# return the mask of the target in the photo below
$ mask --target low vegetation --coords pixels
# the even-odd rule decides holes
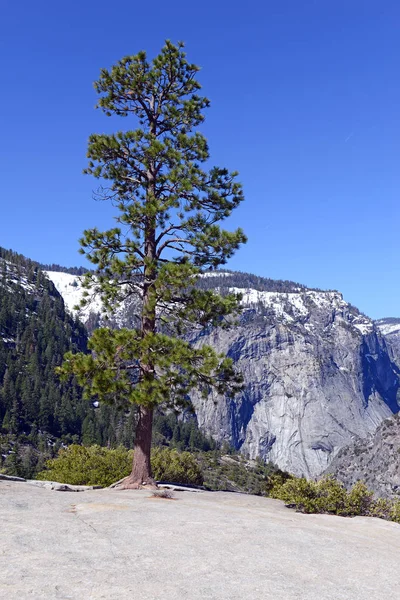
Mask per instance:
[[[173,482],[182,484],[197,485],[203,485],[203,475],[200,467],[194,455],[186,451],[182,452],[172,449],[158,447],[153,449],[151,455],[151,460],[153,475],[156,481],[162,481]]]
[[[85,447],[73,444],[67,448],[60,450],[57,457],[48,461],[45,469],[37,474],[36,479],[57,481],[74,485],[98,485],[106,487],[128,475],[131,470],[133,455],[133,450],[128,450],[122,446],[115,449],[110,449],[98,446]],[[155,448],[152,453],[151,461],[155,479],[159,481],[173,481],[177,483],[196,485],[202,485],[203,479],[200,468],[194,457],[188,452],[179,452],[173,449],[165,448]]]
[[[248,460],[244,456],[226,452],[230,448],[224,448],[225,452],[218,451],[203,453],[198,453],[196,457],[200,465],[204,478],[204,484],[207,489],[213,490],[238,492],[258,495],[269,496],[272,489],[276,486],[280,485],[291,476],[287,473],[283,472],[271,463],[266,463],[259,460]]]
[[[224,454],[217,450],[193,453],[165,447],[154,447],[152,453],[152,469],[156,480],[191,485],[202,485],[209,490],[232,491],[272,497],[283,501],[288,507],[304,513],[322,513],[349,517],[358,516],[367,516],[380,518],[400,523],[400,500],[389,500],[375,497],[362,482],[357,482],[349,491],[338,481],[332,477],[326,477],[317,482],[295,477],[283,472],[273,465],[259,461],[249,461],[245,457],[232,454]],[[132,462],[133,452],[121,446],[113,449],[96,446],[87,447],[76,445],[60,450],[57,457],[46,462],[46,468],[37,475],[37,479],[57,481],[77,485],[100,485],[106,487],[129,474]]]
[[[400,500],[389,500],[381,498],[374,498],[374,494],[360,480],[349,491],[338,481],[331,477],[327,477],[315,482],[300,478],[291,477],[281,485],[274,486],[270,492],[271,497],[283,500],[287,506],[303,513],[323,513],[344,516],[365,516],[376,517],[400,523]]]
[[[249,461],[238,455],[226,454],[219,450],[192,453],[174,448],[157,446],[152,449],[151,461],[154,478],[158,481],[172,482],[182,484],[203,486],[209,490],[232,491],[268,496],[273,487],[286,481],[290,476],[270,464],[265,464],[260,461]],[[95,445],[87,447],[73,444],[60,450],[57,457],[47,461],[43,470],[36,475],[36,479],[57,481],[77,485],[95,485],[108,486],[129,474],[133,456],[133,450],[129,450],[121,446],[113,450]]]

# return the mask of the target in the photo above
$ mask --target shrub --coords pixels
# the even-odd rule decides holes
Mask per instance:
[[[380,498],[374,499],[373,492],[369,491],[363,482],[358,481],[348,493],[342,483],[330,476],[316,482],[294,477],[286,481],[283,485],[274,487],[271,494],[272,497],[283,500],[288,507],[293,508],[300,512],[309,513],[325,513],[346,516],[370,516],[389,520],[400,523],[400,500],[393,501]]]
[[[363,515],[370,516],[373,506],[373,492],[369,491],[364,483],[360,481],[358,481],[347,495],[346,504],[346,514],[350,516]]]
[[[287,480],[283,485],[274,487],[271,494],[275,498],[283,500],[287,506],[295,508],[299,511],[307,513],[318,512],[316,502],[317,495],[316,488],[316,484],[303,478],[293,478]]]
[[[151,459],[154,479],[161,481],[166,481],[184,484],[203,485],[203,476],[200,468],[193,455],[188,452],[178,452],[177,450],[157,447],[153,449]]]
[[[276,486],[272,493],[273,497],[283,500],[286,505],[304,513],[327,513],[341,515],[347,514],[347,509],[346,504],[347,494],[343,485],[336,480],[330,477],[322,479],[318,482],[310,481],[303,478],[297,478],[293,477],[285,482],[282,486]]]
[[[266,494],[272,497],[275,497],[275,490],[278,490],[285,483],[289,480],[294,479],[294,477],[288,473],[280,470],[276,467],[270,466],[270,472],[264,476],[265,481],[264,488]]]
[[[397,500],[392,503],[390,514],[390,520],[400,524],[400,500]]]
[[[74,485],[98,485],[106,487],[128,475],[131,470],[133,451],[122,447],[111,449],[95,446],[86,447],[77,445],[72,445],[65,449],[61,449],[57,457],[46,462],[46,469],[37,474],[36,479],[57,481]],[[151,459],[154,476],[156,480],[166,480],[177,483],[201,485],[203,481],[202,473],[193,456],[187,452],[178,453],[178,451],[165,448],[154,448]]]
[[[392,502],[386,499],[379,498],[373,502],[371,508],[370,512],[371,516],[387,520],[395,520],[391,518]]]
[[[56,458],[47,461],[45,470],[37,474],[36,479],[43,480],[49,480],[76,485],[99,485],[105,487],[122,478],[130,473],[132,462],[133,452],[121,447],[114,449],[104,448],[96,445],[88,447],[76,445],[71,445],[68,447],[60,450]]]
[[[317,496],[315,503],[317,510],[316,512],[320,512],[341,515],[347,515],[347,493],[343,485],[338,481],[331,477],[326,477],[317,482],[315,486]]]

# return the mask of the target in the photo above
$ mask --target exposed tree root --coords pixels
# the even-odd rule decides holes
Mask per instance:
[[[123,490],[134,489],[134,490],[141,489],[155,490],[159,488],[158,487],[156,481],[152,478],[148,478],[144,481],[138,480],[134,480],[131,475],[130,475],[110,485],[109,489]]]

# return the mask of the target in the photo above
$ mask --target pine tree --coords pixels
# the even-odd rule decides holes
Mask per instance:
[[[179,409],[185,406],[190,391],[196,387],[206,396],[214,388],[220,393],[234,393],[240,384],[240,378],[233,369],[232,361],[204,345],[190,345],[184,335],[189,329],[225,325],[228,316],[237,310],[239,297],[233,294],[221,296],[211,290],[203,290],[195,285],[202,271],[215,269],[222,265],[246,239],[241,229],[231,232],[221,229],[218,223],[227,218],[243,199],[242,187],[236,180],[237,173],[216,167],[204,171],[200,165],[210,160],[207,140],[196,129],[204,120],[203,112],[210,102],[198,94],[201,86],[196,79],[199,68],[187,61],[182,42],[174,45],[168,40],[158,56],[150,63],[145,52],[123,58],[110,70],[103,69],[95,86],[100,98],[97,106],[109,116],[134,118],[139,128],[110,134],[92,134],[89,139],[88,151],[89,165],[85,172],[102,181],[99,197],[112,202],[118,211],[116,218],[118,226],[101,232],[97,228],[86,230],[81,241],[81,251],[96,268],[85,277],[87,292],[99,294],[105,310],[111,312],[123,301],[135,299],[137,329],[97,329],[90,340],[91,355],[67,353],[61,373],[65,376],[74,373],[88,396],[126,408],[133,403],[139,406],[134,449],[134,461],[131,475],[124,481],[124,487],[136,487],[151,482],[150,451],[154,408],[161,404]]]

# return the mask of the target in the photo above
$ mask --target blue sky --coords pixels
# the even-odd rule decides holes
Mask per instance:
[[[202,130],[209,140],[213,164],[238,170],[247,198],[228,223],[244,228],[250,240],[229,263],[229,267],[269,277],[294,280],[314,287],[340,289],[345,298],[373,317],[400,316],[399,238],[400,142],[400,3],[387,0],[249,0],[245,2],[210,0],[195,3],[179,0],[144,2],[109,3],[102,0],[14,2],[3,0],[0,19],[1,115],[0,171],[1,181],[0,245],[20,252],[36,260],[71,265],[82,264],[77,241],[85,227],[111,227],[113,213],[109,206],[91,199],[97,181],[83,175],[88,134],[110,130],[110,120],[94,109],[96,98],[92,85],[102,67],[109,67],[122,56],[146,49],[151,58],[158,52],[166,38],[185,41],[189,60],[201,65],[200,81],[211,102]],[[129,127],[127,119],[114,128]]]

